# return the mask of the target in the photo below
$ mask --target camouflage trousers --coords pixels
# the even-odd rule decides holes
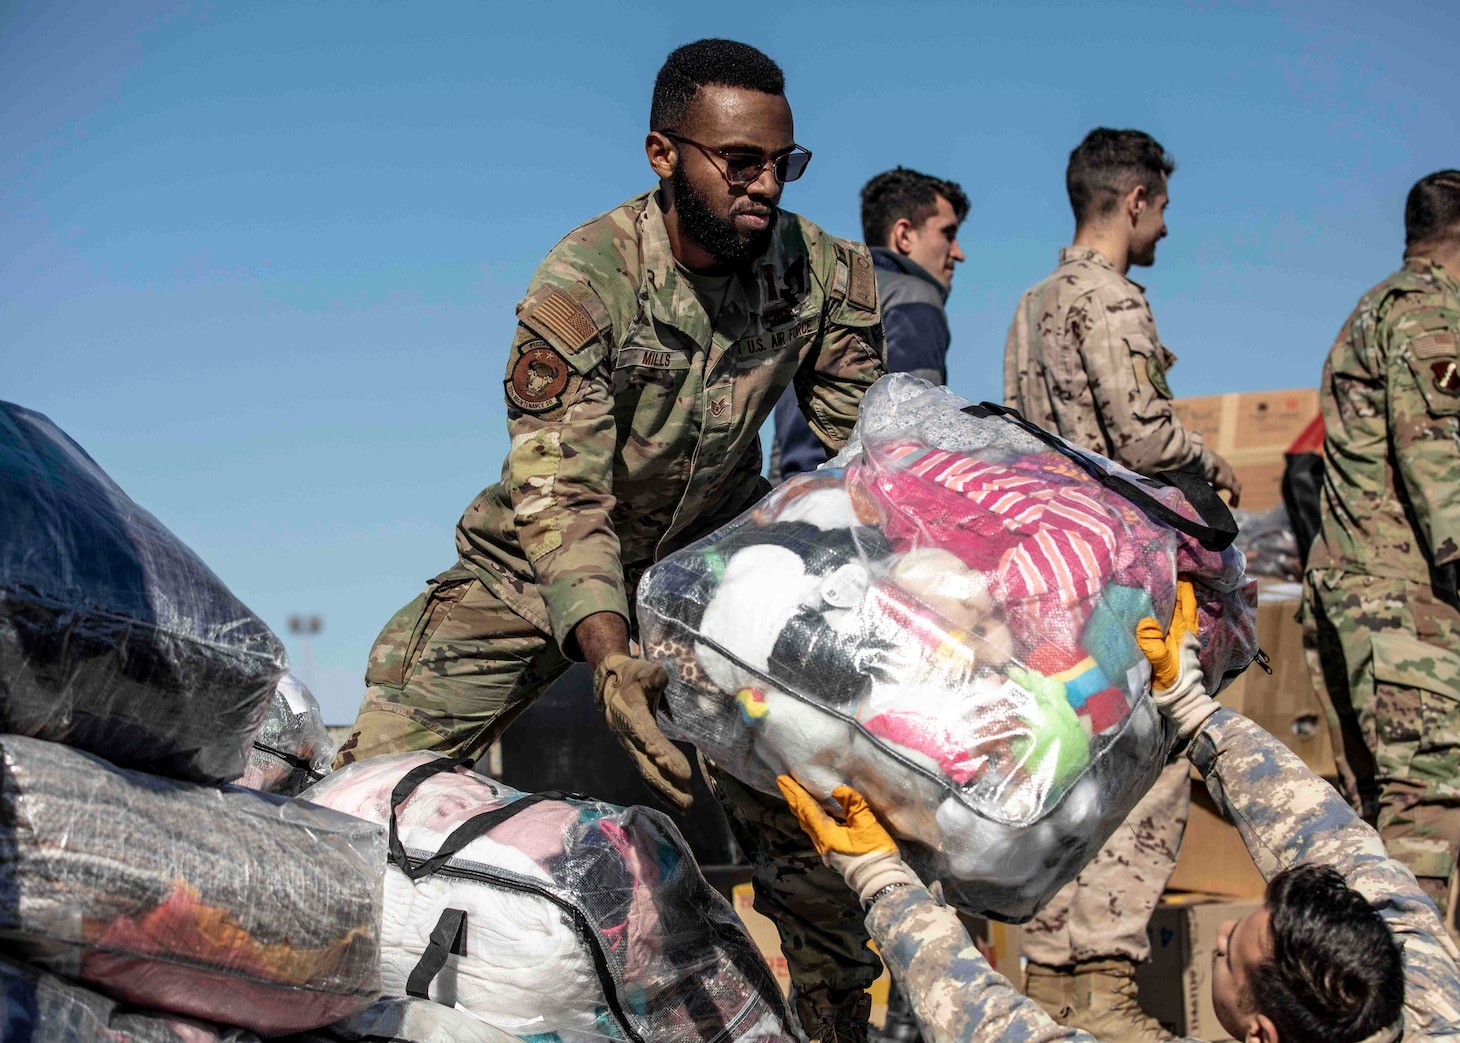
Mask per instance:
[[[1436,597],[1429,586],[1393,578],[1348,574],[1336,569],[1313,569],[1307,574],[1304,621],[1310,637],[1314,681],[1328,714],[1344,792],[1376,826],[1392,857],[1408,866],[1455,934],[1454,911],[1449,908],[1460,846],[1460,611]]]
[[[1140,962],[1150,957],[1147,923],[1174,870],[1189,812],[1190,798],[1189,765],[1183,757],[1167,765],[1152,788],[1074,881],[1064,886],[1022,931],[1023,954],[1032,962],[1059,967],[1095,960],[1123,957]]]
[[[440,575],[386,624],[370,652],[364,699],[354,726],[334,758],[336,767],[380,754],[432,749],[453,756],[479,756],[570,664],[551,637],[514,612],[467,569],[455,568]],[[879,976],[882,964],[869,949],[859,901],[838,873],[824,866],[784,800],[757,792],[719,772],[711,782],[729,817],[736,840],[754,863],[755,907],[778,924],[792,981],[804,997],[844,1007]]]

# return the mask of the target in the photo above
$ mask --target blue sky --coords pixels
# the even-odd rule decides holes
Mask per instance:
[[[872,3],[733,5],[411,3],[79,4],[8,1],[0,18],[0,396],[47,413],[83,444],[120,484],[189,543],[279,632],[295,611],[325,616],[307,675],[332,722],[353,719],[367,647],[384,621],[453,558],[451,527],[473,494],[497,478],[506,441],[501,383],[514,306],[539,258],[571,227],[651,185],[641,147],[654,71],[672,46],[707,35],[729,35],[763,47],[784,66],[799,137],[816,159],[782,201],[838,234],[857,238],[856,191],[869,176],[898,162],[962,182],[974,202],[950,309],[953,388],[974,398],[999,395],[1002,339],[1020,291],[1046,274],[1071,231],[1062,182],[1066,154],[1092,125],[1137,126],[1158,137],[1179,160],[1158,266],[1142,273],[1164,338],[1182,358],[1171,378],[1178,395],[1314,384],[1336,328],[1360,293],[1398,264],[1404,193],[1420,175],[1460,163],[1455,41],[1460,38],[1460,4],[1434,3]]]

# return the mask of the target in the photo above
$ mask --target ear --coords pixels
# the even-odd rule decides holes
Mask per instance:
[[[1137,184],[1125,197],[1125,207],[1128,218],[1133,225],[1139,219],[1150,202],[1145,186]]]
[[[646,156],[652,169],[659,178],[666,179],[672,176],[677,166],[678,158],[678,148],[675,142],[661,132],[653,131],[647,135],[645,143]]]
[[[1265,1015],[1257,1013],[1248,1031],[1244,1043],[1279,1043],[1279,1034],[1273,1022]]]
[[[887,247],[895,252],[905,255],[909,253],[913,244],[912,233],[916,230],[913,224],[908,218],[898,218],[889,231]]]

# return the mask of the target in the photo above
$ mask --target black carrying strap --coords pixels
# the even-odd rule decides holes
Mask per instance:
[[[472,762],[464,758],[440,758],[414,768],[401,778],[392,791],[388,840],[390,861],[414,881],[433,874],[469,844],[520,812],[538,803],[569,798],[586,799],[556,791],[526,795],[510,803],[472,817],[461,824],[448,836],[435,855],[417,864],[412,862],[399,838],[397,822],[397,809],[423,782],[436,775],[471,766]]]
[[[443,968],[450,955],[467,955],[466,940],[467,913],[463,910],[448,907],[442,913],[430,936],[427,947],[408,977],[406,984],[407,996],[429,1000],[429,987]]]
[[[277,748],[255,739],[252,744],[254,749],[277,758],[296,770],[301,770],[308,774],[314,781],[322,780],[326,774],[315,770],[310,761],[296,754]]]
[[[961,412],[977,418],[996,416],[1006,419],[1076,463],[1102,486],[1119,494],[1159,521],[1195,539],[1207,550],[1221,551],[1230,546],[1238,534],[1238,527],[1228,507],[1199,471],[1186,468],[1155,474],[1148,481],[1178,489],[1202,520],[1198,522],[1171,508],[1135,482],[1104,470],[1096,461],[1058,437],[1027,420],[1016,410],[989,402],[965,407]]]

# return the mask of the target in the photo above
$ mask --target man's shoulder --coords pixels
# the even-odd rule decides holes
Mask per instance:
[[[877,282],[870,250],[864,243],[835,236],[804,216],[781,209],[776,246],[787,265],[793,264],[797,255],[805,255],[815,280],[827,295],[850,306],[840,309],[843,318],[859,314],[878,315]]]
[[[534,284],[545,280],[555,282],[565,280],[590,283],[599,296],[618,294],[627,287],[630,294],[636,293],[641,260],[640,224],[648,204],[649,194],[644,193],[581,224],[566,235],[550,250],[534,277]]]
[[[1078,255],[1070,256],[1066,256],[1050,274],[1025,292],[1025,298],[1057,298],[1067,306],[1083,299],[1118,300],[1136,298],[1144,302],[1144,296],[1139,287],[1106,264],[1099,263],[1093,259]]]

